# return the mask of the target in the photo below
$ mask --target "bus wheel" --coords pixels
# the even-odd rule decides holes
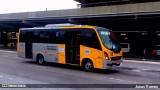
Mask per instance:
[[[83,63],[83,67],[85,71],[89,71],[93,70],[93,65],[91,61],[86,61]]]
[[[44,57],[42,55],[38,55],[37,58],[37,63],[41,65],[44,64]]]

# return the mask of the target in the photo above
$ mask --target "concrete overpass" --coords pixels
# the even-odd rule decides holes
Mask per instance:
[[[4,14],[0,14],[0,27],[2,32],[3,28],[13,28],[28,27],[39,26],[44,25],[50,23],[64,23],[68,22],[72,23],[89,24],[94,24],[89,22],[91,21],[95,21],[93,22],[100,21],[110,21],[122,19],[135,19],[147,17],[151,18],[159,16],[160,8],[160,1],[155,2],[137,3],[120,5],[106,6],[101,6],[95,7],[81,8],[65,10],[44,11],[34,12],[15,13]]]
[[[15,13],[5,14],[0,14],[0,30],[1,34],[0,43],[5,43],[5,46],[9,44],[7,43],[11,41],[7,41],[7,33],[5,32],[17,32],[19,28],[26,27],[43,26],[47,24],[56,23],[66,23],[87,24],[101,26],[106,27],[118,33],[118,37],[123,39],[120,39],[121,42],[125,42],[130,40],[134,48],[134,50],[137,46],[141,46],[139,52],[141,53],[145,46],[144,45],[148,44],[148,43],[148,40],[153,41],[151,38],[156,37],[155,42],[154,42],[150,42],[149,44],[155,43],[156,42],[160,42],[160,38],[155,35],[159,35],[160,27],[159,22],[160,24],[160,1],[156,1],[158,2],[153,2],[137,3],[120,5],[106,6],[91,7],[85,8],[81,8],[65,10],[44,11],[34,12]],[[127,33],[127,36],[123,37],[119,35],[122,33]],[[15,38],[14,43],[17,42]],[[128,40],[127,38],[132,38]],[[132,32],[137,32],[135,33]]]
[[[81,8],[75,9],[63,10],[45,11],[33,12],[15,13],[4,14],[0,14],[0,23],[5,24],[14,22],[21,23],[32,22],[32,21],[36,22],[38,20],[42,21],[46,21],[51,20],[51,21],[58,20],[68,20],[68,21],[73,19],[80,18],[100,17],[107,17],[112,16],[110,17],[117,16],[127,16],[132,14],[133,15],[145,15],[158,13],[159,10],[160,12],[160,1],[156,1],[158,2],[148,2],[144,3],[126,4],[122,5],[104,6],[95,7]]]
[[[118,5],[127,4],[140,3],[149,2],[153,2],[160,1],[160,0],[74,0],[80,3],[82,4],[78,4],[82,7],[90,7],[101,6],[105,6]]]

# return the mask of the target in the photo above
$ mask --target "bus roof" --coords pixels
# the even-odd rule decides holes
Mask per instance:
[[[101,29],[105,29],[107,28],[97,26],[87,25],[80,25],[74,24],[67,23],[63,24],[49,24],[44,27],[40,27],[26,28],[22,28],[19,30],[31,30],[44,29],[62,29],[65,28],[63,29],[68,28],[87,28],[100,30]],[[109,30],[108,28],[107,30]]]

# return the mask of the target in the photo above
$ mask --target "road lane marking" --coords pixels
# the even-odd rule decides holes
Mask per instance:
[[[12,79],[14,78],[10,78],[8,79]]]
[[[110,79],[119,81],[124,82],[125,82],[125,80],[113,78],[108,78]],[[129,83],[135,83],[136,84],[138,82],[132,81],[126,81]]]
[[[137,72],[141,72],[141,70],[131,70]]]
[[[118,81],[122,81],[124,80],[118,79],[114,79]]]
[[[148,71],[152,69],[150,69],[141,69],[139,70]]]
[[[17,59],[20,58],[18,56],[10,55],[3,55],[3,57],[11,58],[14,59],[12,58]]]
[[[116,79],[114,78],[108,78],[111,79]]]
[[[44,69],[48,67],[46,67],[41,65],[34,64],[36,65],[27,65],[33,67],[44,68]]]
[[[136,84],[138,82],[133,82]]]
[[[6,52],[17,53],[16,51],[10,51],[4,50],[0,50],[0,52]]]
[[[130,60],[124,60],[124,62],[128,62],[141,63],[152,64],[156,64],[160,65],[160,62],[156,62],[146,61],[142,61]]]

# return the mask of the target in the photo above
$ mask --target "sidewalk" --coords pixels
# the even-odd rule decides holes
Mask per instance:
[[[151,56],[147,55],[138,55],[134,54],[124,53],[123,56],[124,59],[128,60],[132,60],[145,61],[149,61],[160,62],[160,55]]]
[[[142,58],[144,59],[136,58],[125,58],[125,57],[122,59],[127,60],[139,61],[143,61],[154,62],[160,62],[160,58],[159,60],[157,59],[150,59]]]
[[[0,47],[0,50],[12,51],[16,51],[16,49],[14,48],[4,48]]]
[[[132,60],[141,61],[145,61],[156,62],[160,62],[160,56],[124,56],[123,59],[128,60]]]

